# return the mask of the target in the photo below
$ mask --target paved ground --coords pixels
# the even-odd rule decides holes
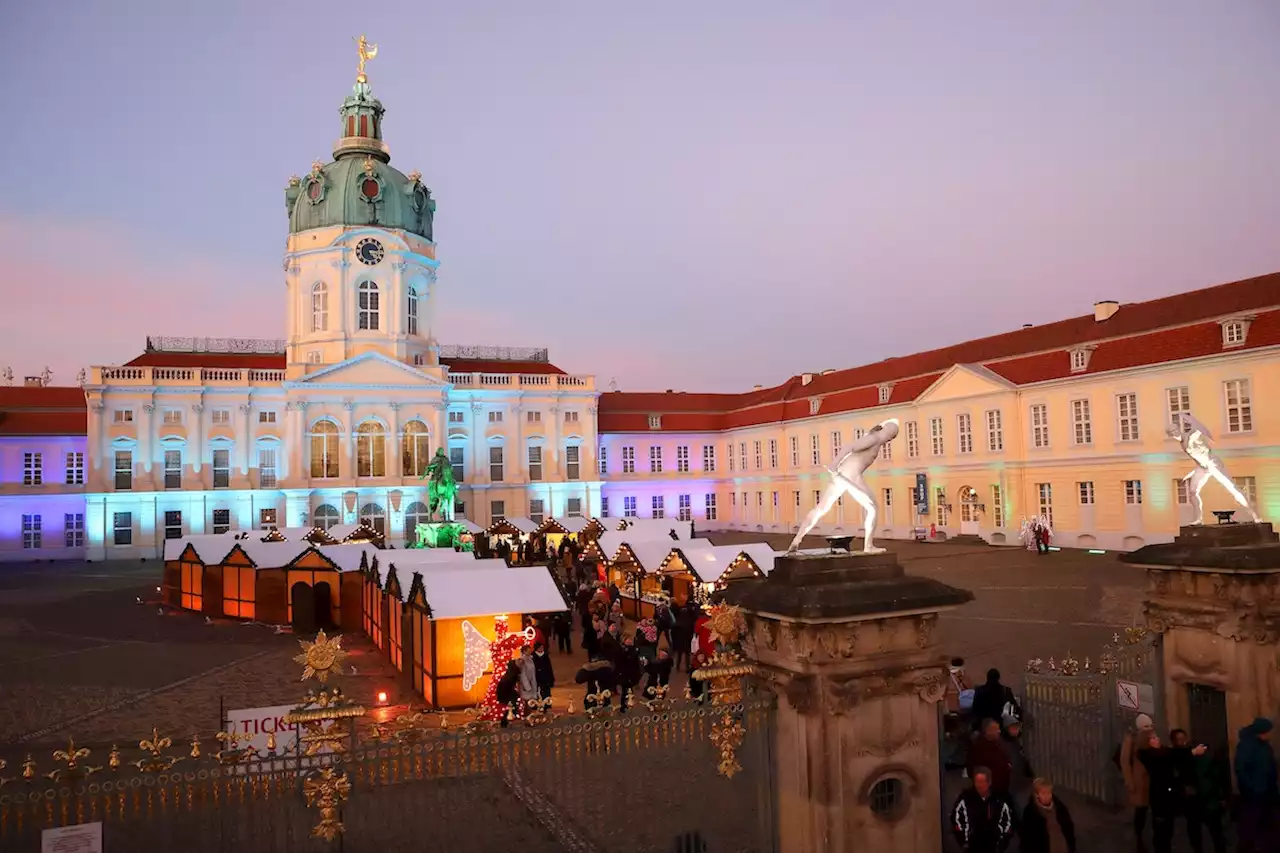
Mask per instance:
[[[0,755],[34,752],[39,758],[74,734],[78,742],[104,749],[114,742],[134,743],[154,727],[178,740],[198,731],[205,738],[219,728],[219,709],[287,704],[300,698],[295,637],[264,626],[207,620],[192,614],[162,614],[155,602],[159,563],[55,563],[0,565]],[[975,677],[995,665],[1016,689],[1029,657],[1097,656],[1114,632],[1134,623],[1140,613],[1144,576],[1111,556],[1063,550],[1042,557],[1024,550],[885,541],[910,573],[930,576],[974,591],[977,600],[941,618],[938,639],[947,654],[965,657]],[[392,704],[409,700],[410,691],[393,678],[368,644],[348,637],[356,673],[342,676],[343,690],[370,703],[378,690],[390,691]],[[1093,846],[1080,848],[1105,853],[1127,839],[1121,817],[1079,803],[1076,814]],[[569,682],[581,661],[579,652],[571,661],[554,657],[559,682]],[[760,541],[760,534],[712,533],[715,542]],[[562,708],[571,698],[580,706],[580,689],[557,691]]]

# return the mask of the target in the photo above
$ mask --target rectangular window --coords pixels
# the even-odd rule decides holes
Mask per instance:
[[[789,437],[791,467],[795,468],[799,467],[800,463],[799,445],[798,436],[793,435]]]
[[[779,492],[775,490],[771,494],[771,520],[775,522],[778,521],[779,511]]]
[[[796,508],[801,508],[801,493],[798,489],[793,491],[794,504]]]
[[[690,471],[689,454],[689,447],[686,445],[681,445],[677,447],[677,473],[686,473]]]
[[[1257,495],[1256,478],[1251,475],[1246,477],[1234,477],[1233,481],[1236,486],[1245,497],[1250,505],[1256,507],[1257,503]]]
[[[113,543],[117,546],[127,546],[132,544],[132,516],[130,512],[115,512],[113,515]]]
[[[544,499],[530,499],[529,510],[529,517],[531,521],[537,524],[541,524],[545,518]]]
[[[622,463],[623,467],[622,474],[633,474],[635,471],[635,450],[634,446],[624,446],[622,449]]]
[[[214,534],[220,534],[228,532],[231,528],[230,509],[215,509],[212,513],[212,525]]]
[[[183,413],[181,409],[173,408],[167,408],[163,410],[162,417],[163,423],[169,425],[177,425],[183,423]]]
[[[492,424],[501,423],[503,422],[503,411],[488,411],[488,422]]]
[[[211,410],[211,423],[214,425],[228,425],[230,422],[230,410],[225,408],[220,408]]]
[[[943,422],[941,418],[931,418],[930,425],[931,451],[933,455],[938,456],[943,455],[945,450],[943,431]]]
[[[840,431],[836,430],[830,433],[831,451],[831,456],[832,462],[837,461],[842,449],[842,435]]]
[[[778,447],[776,439],[769,439],[768,445],[769,449],[769,465],[770,469],[776,469],[778,466]]]
[[[651,473],[662,473],[663,467],[662,448],[659,446],[650,446],[649,451],[649,464]]]
[[[657,519],[665,518],[664,497],[660,495],[654,495],[651,499],[652,518]]]
[[[714,445],[702,445],[702,456],[703,472],[712,473],[716,471],[716,450]]]
[[[1094,485],[1092,481],[1082,481],[1077,483],[1079,499],[1080,505],[1090,506],[1095,504],[1094,489]]]
[[[821,460],[819,436],[815,433],[810,435],[811,465],[817,466],[821,464]]]
[[[181,489],[183,468],[182,454],[181,450],[165,450],[164,455],[164,489]]]
[[[22,514],[22,523],[23,549],[40,549],[42,545],[42,516],[38,514]]]
[[[988,443],[988,451],[993,452],[1001,452],[1003,448],[1002,410],[988,410],[985,415]]]
[[[526,422],[532,424],[536,423],[541,424],[541,411],[528,411],[526,414]]]
[[[1176,503],[1179,505],[1190,505],[1188,483],[1184,480],[1178,479],[1174,481],[1174,489],[1176,497]]]
[[[708,493],[704,495],[704,503],[705,517],[707,521],[713,521],[717,519],[716,495],[712,493]]]
[[[915,421],[910,421],[906,423],[907,449],[907,454],[908,458],[917,458],[919,455],[919,446],[918,423]]]
[[[687,522],[691,520],[691,495],[685,494],[678,495],[678,521]]]
[[[132,489],[133,465],[131,451],[115,451],[114,456],[114,488],[119,491]]]
[[[1135,441],[1139,439],[1138,423],[1138,412],[1136,398],[1136,394],[1130,393],[1117,395],[1117,410],[1120,441]]]
[[[113,423],[120,424],[132,423],[134,419],[133,409],[118,409],[113,412]]]
[[[450,410],[448,414],[447,420],[449,424],[463,424],[465,421],[465,412],[457,410]]]
[[[277,412],[273,410],[258,411],[258,424],[273,424],[277,423]]]
[[[306,353],[306,363],[309,364],[318,365],[322,363],[322,352],[318,350],[311,350]]]
[[[212,454],[213,488],[228,488],[230,483],[230,449],[215,449]]]
[[[1250,384],[1248,379],[1237,379],[1224,382],[1224,389],[1227,413],[1227,433],[1238,433],[1251,432],[1253,428]]]
[[[566,503],[566,517],[582,517],[582,498],[567,498]]]
[[[180,539],[183,535],[183,521],[181,511],[175,511],[171,510],[164,513],[164,539]]]
[[[1071,404],[1072,417],[1073,439],[1075,445],[1090,445],[1092,441],[1092,436],[1090,402],[1086,400],[1073,400]]]
[[[464,482],[465,458],[465,448],[460,445],[451,445],[449,448],[449,457],[454,479],[458,483]]]
[[[1167,399],[1168,421],[1172,425],[1178,421],[1180,413],[1190,413],[1189,387],[1185,386],[1167,388]]]
[[[600,475],[608,475],[608,455],[607,446],[601,445],[598,449],[598,467]]]
[[[65,545],[69,548],[78,548],[84,546],[84,515],[80,513],[64,514],[64,523]]]
[[[888,508],[893,505],[893,492],[892,488],[884,488],[882,491],[882,499],[884,507]]]
[[[1142,504],[1142,482],[1139,480],[1124,480],[1125,502],[1128,505],[1138,505]]]
[[[529,480],[534,482],[543,480],[542,463],[542,447],[536,446],[528,446],[528,472]]]
[[[38,452],[25,452],[23,455],[23,486],[37,486],[42,485],[43,480],[42,463],[42,453]]]
[[[748,469],[747,445],[745,441],[739,443],[739,469],[746,472]]]
[[[762,444],[761,440],[755,440],[753,443],[753,448],[755,468],[759,470],[763,469]]]
[[[258,448],[259,487],[265,489],[273,489],[277,487],[276,448]]]
[[[941,486],[935,489],[935,516],[936,524],[940,527],[946,527],[949,517],[945,491]]]
[[[992,495],[993,523],[996,528],[1003,528],[1005,525],[1005,515],[1004,511],[1002,490],[1001,486],[997,484],[992,486]]]
[[[972,426],[970,413],[962,413],[957,416],[957,436],[958,452],[963,454],[972,453],[973,449]]]
[[[728,461],[728,470],[733,473],[736,469],[736,464],[733,445],[733,442],[726,442],[726,453]]]
[[[892,460],[892,442],[890,441],[882,444],[880,449],[879,458],[883,460]]]
[[[504,448],[501,446],[491,446],[489,449],[489,477],[491,482],[501,482],[505,479],[504,472]]]
[[[575,424],[579,422],[579,411],[566,411],[564,420],[566,424],[571,423]]]
[[[1032,442],[1034,448],[1045,448],[1049,446],[1049,439],[1047,409],[1046,404],[1035,404],[1030,407],[1030,415],[1032,431]]]
[[[633,496],[626,496],[624,499],[624,517],[636,517],[637,513],[636,502],[636,498]]]
[[[661,429],[661,415],[648,415],[648,425],[649,429]]]
[[[580,447],[577,445],[570,445],[565,448],[566,479],[570,481],[576,481],[580,479]]]
[[[274,508],[262,508],[259,512],[259,525],[260,529],[269,529],[277,525],[277,510]]]
[[[84,454],[80,452],[72,452],[66,454],[66,470],[65,483],[71,485],[83,485],[85,472],[84,461]]]
[[[491,522],[495,523],[501,521],[505,520],[505,502],[501,500],[491,500]]]
[[[600,518],[609,518],[609,501],[607,496],[601,496],[601,503]]]
[[[1053,524],[1052,487],[1050,483],[1037,483],[1036,486],[1039,503],[1039,514],[1046,518],[1051,528]]]

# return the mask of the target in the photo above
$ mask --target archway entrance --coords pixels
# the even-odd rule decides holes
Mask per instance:
[[[959,492],[960,514],[960,535],[979,535],[979,524],[982,506],[980,506],[978,493],[972,486],[962,486]]]
[[[291,612],[291,624],[295,634],[304,635],[314,634],[317,630],[316,617],[316,596],[310,584],[300,581],[293,585],[290,592]]]
[[[315,583],[314,592],[314,620],[317,627],[327,629],[333,627],[332,618],[332,590],[328,582],[322,582]]]

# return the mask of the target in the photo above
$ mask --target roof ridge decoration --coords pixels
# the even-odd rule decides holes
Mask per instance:
[[[216,353],[257,354],[286,354],[286,341],[282,339],[187,337],[148,335],[146,339],[146,352]]]

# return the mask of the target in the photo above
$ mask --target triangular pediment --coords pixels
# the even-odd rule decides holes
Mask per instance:
[[[972,364],[956,364],[940,377],[916,399],[916,405],[1002,393],[1015,389],[1014,385],[994,372],[980,365]]]
[[[339,387],[446,387],[444,381],[431,376],[416,368],[376,352],[367,352],[337,364],[328,366],[290,384],[294,388]]]

